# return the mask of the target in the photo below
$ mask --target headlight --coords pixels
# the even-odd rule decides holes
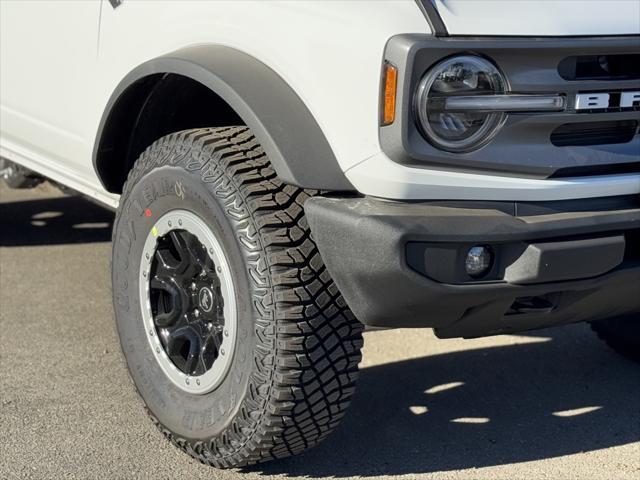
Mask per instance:
[[[506,112],[497,112],[474,108],[455,108],[450,101],[456,97],[463,97],[468,101],[472,97],[504,95],[507,87],[506,80],[494,65],[483,58],[470,55],[465,55],[445,59],[430,69],[420,81],[416,94],[415,109],[418,122],[427,139],[437,148],[452,152],[467,152],[483,146],[497,133],[506,120]]]

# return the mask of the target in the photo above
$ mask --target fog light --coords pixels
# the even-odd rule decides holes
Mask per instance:
[[[492,249],[488,246],[473,246],[468,252],[465,261],[465,270],[468,275],[475,278],[481,277],[488,273],[492,266],[493,260],[493,254]]]

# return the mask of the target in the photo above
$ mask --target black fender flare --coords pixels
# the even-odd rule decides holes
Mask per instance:
[[[126,95],[129,88],[148,77],[160,74],[178,74],[203,84],[229,104],[252,131],[264,149],[279,177],[285,182],[306,188],[348,191],[355,189],[345,176],[323,132],[312,114],[298,95],[285,80],[269,67],[252,56],[233,48],[221,45],[198,45],[184,48],[148,61],[135,68],[119,83],[108,102],[100,122],[93,150],[93,166],[104,187],[108,190],[114,190],[105,180],[105,172],[109,167],[111,150],[104,143],[104,133],[110,122],[118,121],[118,104]]]

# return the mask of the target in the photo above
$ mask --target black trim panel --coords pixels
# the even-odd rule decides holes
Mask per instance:
[[[529,207],[511,203],[512,214],[497,208],[497,202],[464,202],[463,206],[427,202],[411,203],[382,201],[371,198],[312,198],[304,205],[308,221],[324,262],[352,311],[361,322],[375,327],[431,327],[441,337],[471,337],[514,332],[579,321],[588,321],[640,311],[640,297],[636,293],[640,280],[640,212],[639,197],[615,197],[604,202],[599,199],[586,200],[584,206],[572,201]],[[497,271],[484,279],[462,278],[456,273],[470,247],[476,245],[495,246]],[[604,257],[595,262],[584,261],[590,250]],[[531,245],[540,247],[539,260],[532,256]],[[530,210],[531,216],[516,216],[520,210]],[[521,269],[523,261],[534,266]],[[415,267],[422,262],[424,272]]]
[[[136,68],[123,79],[112,95],[105,109],[96,137],[93,154],[94,167],[105,188],[111,192],[117,192],[117,186],[109,185],[107,171],[110,165],[118,161],[102,134],[109,123],[122,120],[122,113],[118,108],[120,102],[126,99],[131,87],[152,76],[160,74],[178,74],[192,79],[209,88],[227,102],[250,128],[263,147],[280,178],[285,182],[306,188],[346,191],[355,190],[345,176],[322,130],[309,110],[297,94],[279,75],[266,65],[249,55],[229,47],[217,45],[201,45],[183,49],[149,61]]]

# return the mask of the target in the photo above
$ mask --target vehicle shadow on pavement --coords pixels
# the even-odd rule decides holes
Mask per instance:
[[[59,196],[51,198],[41,198],[0,203],[0,246],[4,247],[104,242],[110,241],[114,214],[107,210],[81,197],[75,196]]]
[[[356,396],[342,424],[325,442],[301,456],[255,467],[250,470],[268,475],[281,474],[290,476],[333,477],[415,474],[502,465],[562,456],[640,441],[640,367],[608,351],[583,324],[545,332],[539,342],[479,349],[441,354],[362,369]]]

